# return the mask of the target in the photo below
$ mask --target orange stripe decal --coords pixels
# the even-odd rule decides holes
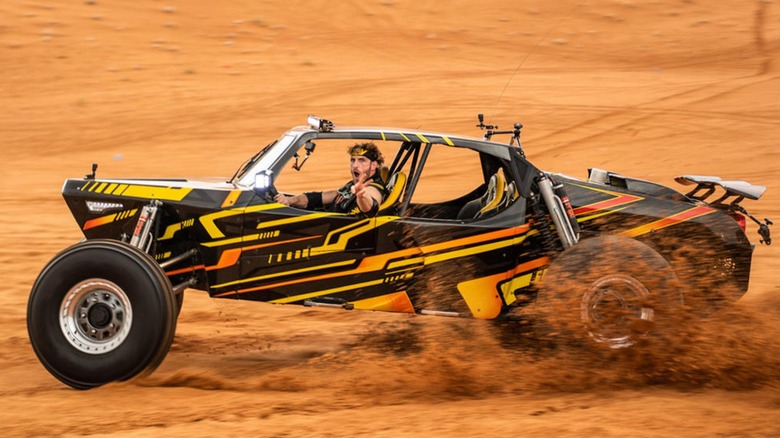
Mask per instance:
[[[206,267],[206,271],[225,268],[226,267],[233,266],[237,263],[241,253],[243,249],[239,248],[234,248],[223,251],[216,265]]]
[[[83,230],[86,230],[100,226],[105,225],[114,221],[118,213],[114,213],[109,215],[93,219],[86,221],[83,227]]]
[[[198,270],[205,269],[205,266],[201,264],[202,265],[198,265],[190,267],[182,268],[177,270],[171,271],[166,272],[166,275],[170,277],[171,276],[182,274],[184,273],[193,272]]]
[[[522,264],[518,265],[507,273],[510,278],[518,274],[528,272],[537,268],[550,264],[550,260],[549,257],[540,257],[540,258],[529,261]]]
[[[616,193],[614,192],[606,192],[608,193],[616,195],[616,197],[608,200],[598,202],[584,206],[579,207],[574,210],[575,215],[580,215],[613,207],[620,206],[645,199],[637,196]]]
[[[630,237],[634,237],[642,235],[687,221],[715,212],[717,210],[707,207],[699,206],[650,223],[619,233],[620,236]]]
[[[484,242],[490,240],[506,237],[516,236],[527,232],[530,228],[529,224],[522,225],[524,226],[503,229],[496,231],[477,235],[427,246],[420,247],[423,253],[427,254],[446,249],[448,249],[459,246],[464,246]]]

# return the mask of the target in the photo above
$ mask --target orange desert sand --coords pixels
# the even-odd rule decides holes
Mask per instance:
[[[780,244],[756,246],[750,289],[734,309],[707,321],[675,355],[644,353],[612,362],[575,352],[539,354],[531,347],[500,345],[490,323],[373,312],[352,312],[211,299],[203,292],[188,290],[172,350],[159,369],[148,377],[86,391],[71,390],[49,375],[37,360],[28,341],[25,324],[28,293],[39,271],[56,253],[82,238],[59,193],[64,178],[84,176],[96,161],[100,177],[228,177],[248,156],[312,113],[346,125],[385,125],[480,136],[475,115],[504,127],[523,122],[523,144],[530,160],[541,168],[584,178],[588,167],[599,167],[672,186],[679,174],[719,175],[769,187],[763,199],[743,204],[758,217],[780,219],[780,4],[775,1],[634,0],[364,1],[5,0],[0,3],[0,265],[5,286],[0,301],[0,428],[3,436],[521,436],[780,436]],[[758,244],[756,226],[749,224],[749,237]]]

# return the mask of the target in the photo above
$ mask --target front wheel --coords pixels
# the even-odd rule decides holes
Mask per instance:
[[[153,370],[162,362],[173,340],[176,321],[176,304],[170,283],[157,263],[146,254],[136,248],[121,242],[110,240],[93,240],[79,243],[63,251],[47,264],[34,284],[29,298],[27,320],[29,337],[34,350],[44,367],[55,377],[66,384],[77,389],[86,389],[117,381],[124,381]]]
[[[683,299],[678,278],[664,258],[650,247],[636,240],[612,236],[605,236],[582,241],[564,252],[554,261],[545,275],[537,300],[537,305],[547,326],[556,333],[574,337],[589,338],[593,341],[614,348],[628,347],[652,335],[667,334],[674,336],[679,328]]]

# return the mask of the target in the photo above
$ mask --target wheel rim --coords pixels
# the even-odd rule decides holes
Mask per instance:
[[[625,275],[613,275],[603,277],[593,283],[583,296],[581,306],[581,319],[588,329],[589,335],[598,342],[606,343],[612,348],[624,348],[635,344],[635,335],[647,333],[654,320],[655,314],[654,309],[648,306],[646,302],[650,294],[646,287],[639,281],[633,277]]]
[[[114,350],[120,346],[128,336],[132,323],[132,310],[129,299],[123,290],[113,282],[103,279],[87,279],[77,284],[70,289],[61,303],[59,320],[62,333],[72,346],[83,352],[91,354],[103,354]]]

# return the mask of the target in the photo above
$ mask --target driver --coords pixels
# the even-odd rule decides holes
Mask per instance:
[[[284,205],[314,210],[324,208],[329,211],[351,214],[361,214],[371,217],[376,216],[382,201],[388,194],[381,177],[379,170],[384,163],[384,159],[378,147],[372,142],[354,144],[346,150],[350,156],[350,168],[352,179],[339,189],[320,192],[306,192],[302,194],[291,196],[277,194],[273,200]]]

